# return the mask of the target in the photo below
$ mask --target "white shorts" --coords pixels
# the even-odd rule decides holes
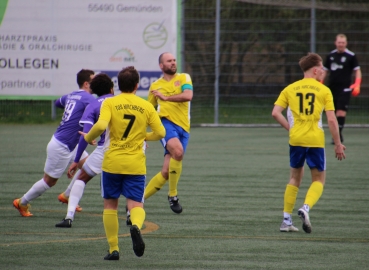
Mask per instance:
[[[60,142],[53,136],[47,146],[47,158],[45,163],[44,172],[53,178],[59,179],[62,176],[68,165],[72,163],[76,154],[78,145],[75,148],[71,153],[68,148],[68,147]],[[81,160],[87,157],[88,154],[85,150],[81,157]]]
[[[102,170],[102,163],[104,155],[104,150],[103,152],[104,146],[97,146],[96,148],[89,156],[86,160],[82,167],[85,172],[91,177],[93,177],[97,175],[97,174],[101,174]]]

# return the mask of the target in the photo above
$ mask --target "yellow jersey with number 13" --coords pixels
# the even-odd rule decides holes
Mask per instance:
[[[164,101],[157,98],[153,95],[151,91],[157,90],[165,96],[170,96],[180,94],[185,90],[189,90],[193,91],[193,87],[191,78],[189,74],[183,73],[177,73],[171,81],[167,81],[162,77],[152,83],[149,90],[148,101],[155,106],[160,117],[164,117],[175,124],[183,128],[185,131],[190,132],[190,102],[176,102]]]
[[[287,86],[280,94],[275,104],[287,109],[287,119],[290,125],[289,136],[289,144],[293,146],[312,147],[325,147],[325,141],[322,120],[322,111],[335,110],[333,100],[332,94],[329,88],[312,78],[305,78]]]

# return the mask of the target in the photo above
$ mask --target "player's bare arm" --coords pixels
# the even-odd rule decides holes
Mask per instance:
[[[327,120],[329,128],[335,144],[334,151],[335,149],[335,157],[339,160],[345,159],[345,155],[344,151],[346,148],[341,142],[338,127],[338,125],[334,111],[326,111]]]
[[[361,69],[357,69],[356,71],[355,69],[355,77],[356,79],[360,78],[361,79],[362,78],[362,74]]]
[[[191,101],[193,96],[193,91],[191,90],[185,90],[181,93],[176,95],[168,96],[163,95],[159,90],[155,90],[151,91],[154,96],[164,101],[177,102],[184,102]]]
[[[278,105],[275,105],[273,109],[272,114],[273,118],[283,127],[288,131],[290,127],[288,122],[282,113],[284,109],[284,108]]]
[[[345,159],[346,156],[345,155],[344,150],[347,148],[342,144],[338,145],[335,145],[335,156],[338,160],[342,161],[340,160]]]
[[[68,169],[67,175],[69,179],[73,178],[74,175],[78,169],[78,163],[74,162],[73,162]]]
[[[83,159],[82,158],[79,162],[75,162],[75,160],[69,167],[67,173],[68,178],[72,179],[75,174],[78,170],[79,169],[81,169],[83,165],[87,158],[87,157]]]

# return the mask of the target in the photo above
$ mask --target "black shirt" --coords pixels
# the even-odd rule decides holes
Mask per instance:
[[[347,49],[343,53],[339,53],[335,50],[331,51],[329,55],[328,54],[324,64],[324,68],[330,71],[329,80],[328,86],[331,87],[336,86],[340,86],[343,88],[347,88],[351,85],[351,81],[352,71],[360,68],[358,61],[354,52]]]

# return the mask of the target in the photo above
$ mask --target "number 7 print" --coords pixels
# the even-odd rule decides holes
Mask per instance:
[[[121,136],[121,140],[125,141],[126,140],[133,125],[135,120],[135,115],[130,115],[124,114],[123,118],[129,120],[129,122],[125,131],[122,137]]]

